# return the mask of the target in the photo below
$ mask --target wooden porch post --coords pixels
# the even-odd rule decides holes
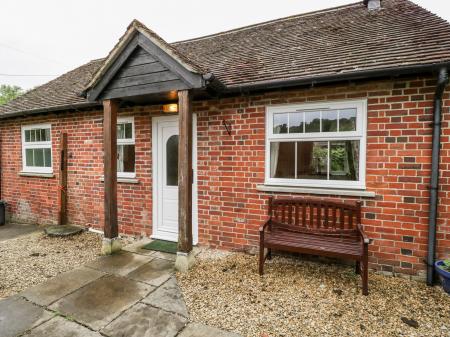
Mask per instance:
[[[117,203],[117,114],[119,106],[119,102],[116,100],[103,100],[104,118],[103,132],[104,138],[104,234],[105,238],[103,245],[102,252],[105,254],[110,254],[120,249],[120,245],[114,243],[118,236]]]
[[[192,148],[193,144],[192,133],[192,93],[188,90],[178,91],[179,105],[179,159],[178,174],[179,196],[179,222],[178,253],[185,256],[191,252],[193,244],[192,231],[192,186],[193,182],[192,159]]]
[[[67,133],[63,132],[60,136],[60,146],[59,150],[60,156],[59,182],[58,197],[58,205],[59,209],[58,216],[58,225],[67,225],[67,185],[68,173],[67,162],[68,164],[67,155]]]

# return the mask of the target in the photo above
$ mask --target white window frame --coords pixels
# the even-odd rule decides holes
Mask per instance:
[[[367,124],[367,100],[348,100],[344,101],[334,101],[315,103],[275,105],[266,107],[265,166],[265,185],[282,186],[327,188],[356,189],[365,189],[366,162]],[[346,181],[330,180],[308,179],[296,179],[270,178],[270,141],[282,142],[309,141],[332,141],[334,140],[360,140],[359,167],[359,181]],[[295,112],[303,110],[325,110],[356,109],[357,110],[356,131],[332,132],[299,133],[295,134],[273,134],[273,114]]]
[[[131,123],[132,125],[132,138],[130,139],[118,139],[117,137],[117,145],[134,145],[135,147],[135,172],[117,172],[117,177],[120,178],[130,178],[132,179],[136,177],[136,154],[135,133],[135,128],[134,117],[121,117],[117,119],[117,125],[127,123]]]
[[[22,145],[22,171],[25,173],[38,173],[49,174],[53,173],[53,162],[52,139],[52,131],[51,124],[47,123],[43,124],[35,124],[23,126],[21,127]],[[26,166],[26,149],[35,149],[38,148],[49,148],[51,153],[51,167],[42,167]],[[34,129],[50,129],[50,141],[30,142],[25,142],[25,131]]]

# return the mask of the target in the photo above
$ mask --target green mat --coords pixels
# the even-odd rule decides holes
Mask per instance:
[[[155,240],[150,243],[143,246],[142,248],[144,249],[158,251],[174,254],[176,254],[177,250],[177,243],[175,242],[166,241],[162,240]]]

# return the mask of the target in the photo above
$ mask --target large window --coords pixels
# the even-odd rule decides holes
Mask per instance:
[[[23,171],[33,173],[52,173],[52,159],[51,136],[51,124],[40,124],[38,125],[22,126],[22,157]]]
[[[295,105],[275,106],[267,107],[266,156],[266,184],[314,187],[359,188],[365,188],[366,111],[366,101],[348,101],[346,102],[332,102]]]
[[[134,119],[131,117],[128,118],[119,118],[117,122],[117,150],[118,154],[117,156],[118,160],[117,165],[118,177],[127,178],[135,178],[135,142]]]

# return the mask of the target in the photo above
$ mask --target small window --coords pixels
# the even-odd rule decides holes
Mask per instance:
[[[346,102],[315,103],[309,104],[268,107],[267,112],[266,159],[266,184],[283,185],[292,185],[314,187],[365,188],[365,155],[366,133],[365,129],[366,101],[351,101]]]
[[[131,118],[119,118],[117,122],[117,156],[118,160],[117,165],[118,177],[127,178],[135,178],[135,139],[134,120],[131,116]]]
[[[52,154],[51,131],[51,124],[40,124],[38,125],[22,126],[22,152],[23,170],[24,172],[39,173],[52,173]]]

